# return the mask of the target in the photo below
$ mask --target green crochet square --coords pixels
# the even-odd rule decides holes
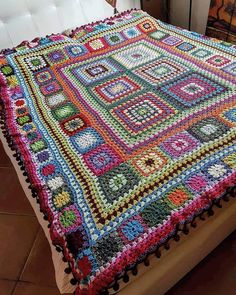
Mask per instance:
[[[78,109],[73,105],[69,103],[62,105],[52,110],[53,117],[57,120],[60,121],[64,120],[79,113]]]
[[[76,221],[76,216],[75,212],[71,211],[73,210],[67,210],[69,211],[64,211],[60,217],[61,218],[59,218],[62,225],[66,228],[67,228],[73,225]]]
[[[143,219],[150,227],[155,226],[162,223],[170,213],[170,209],[171,209],[165,201],[161,199],[160,199],[153,203],[151,203],[142,211],[141,216]]]
[[[1,71],[5,76],[9,76],[13,74],[14,74],[14,72],[11,66],[7,65],[5,65],[1,67]]]
[[[31,144],[30,143],[31,150],[36,153],[46,148],[47,147],[45,142],[42,140],[40,140],[35,142]]]

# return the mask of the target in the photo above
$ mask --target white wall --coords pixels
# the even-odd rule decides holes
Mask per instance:
[[[194,31],[204,34],[205,32],[208,15],[210,3],[210,0],[192,0],[192,21],[191,30]],[[171,8],[170,15],[171,23],[180,27],[186,28],[188,29],[189,6],[190,1],[191,0],[171,0]]]
[[[140,0],[117,0],[117,8],[119,12],[133,8],[140,8]]]

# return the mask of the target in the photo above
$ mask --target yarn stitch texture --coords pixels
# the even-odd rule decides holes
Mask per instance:
[[[49,223],[52,242],[64,255],[78,284],[76,294],[97,294],[103,291],[128,269],[144,259],[156,247],[164,244],[177,228],[212,205],[225,191],[236,184],[236,57],[235,46],[174,27],[156,20],[141,11],[131,11],[112,19],[78,28],[72,33],[72,37],[45,38],[38,40],[36,46],[23,45],[0,55],[0,94],[3,107],[2,116],[6,127],[5,134],[11,147],[17,151],[16,156],[27,176],[33,196],[37,196],[40,207]]]

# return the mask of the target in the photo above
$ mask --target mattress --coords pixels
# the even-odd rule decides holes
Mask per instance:
[[[111,287],[118,291],[120,280],[128,281],[130,272],[137,273],[137,265],[143,262],[149,266],[151,254],[159,255],[160,250],[164,245],[168,250],[170,239],[179,239],[179,232],[188,233],[188,224],[195,225],[195,220],[207,211],[211,215],[213,206],[220,205],[221,200],[233,196],[236,176],[235,115],[236,110],[235,99],[235,46],[168,25],[154,19],[143,12],[134,10],[104,21],[77,28],[70,37],[55,35],[24,44],[11,50],[3,51],[0,57],[0,75],[3,133],[25,177],[33,196],[39,204],[40,209],[48,223],[47,237],[55,247],[52,251],[56,261],[63,256],[68,276],[60,276],[68,282],[70,278],[77,294],[109,294]],[[55,249],[59,252],[56,258]]]

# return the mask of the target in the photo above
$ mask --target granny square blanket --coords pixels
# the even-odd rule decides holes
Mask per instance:
[[[43,38],[36,44],[23,45],[0,55],[0,78],[3,132],[19,163],[32,191],[49,223],[52,242],[63,254],[77,283],[76,294],[106,294],[108,287],[115,283],[116,290],[118,277],[124,276],[141,261],[145,261],[147,255],[156,251],[188,223],[218,202],[225,192],[233,188],[236,181],[236,49],[233,45],[212,39],[168,25],[154,19],[141,11],[131,11],[117,18],[77,29],[72,35],[74,38],[59,37]]]

